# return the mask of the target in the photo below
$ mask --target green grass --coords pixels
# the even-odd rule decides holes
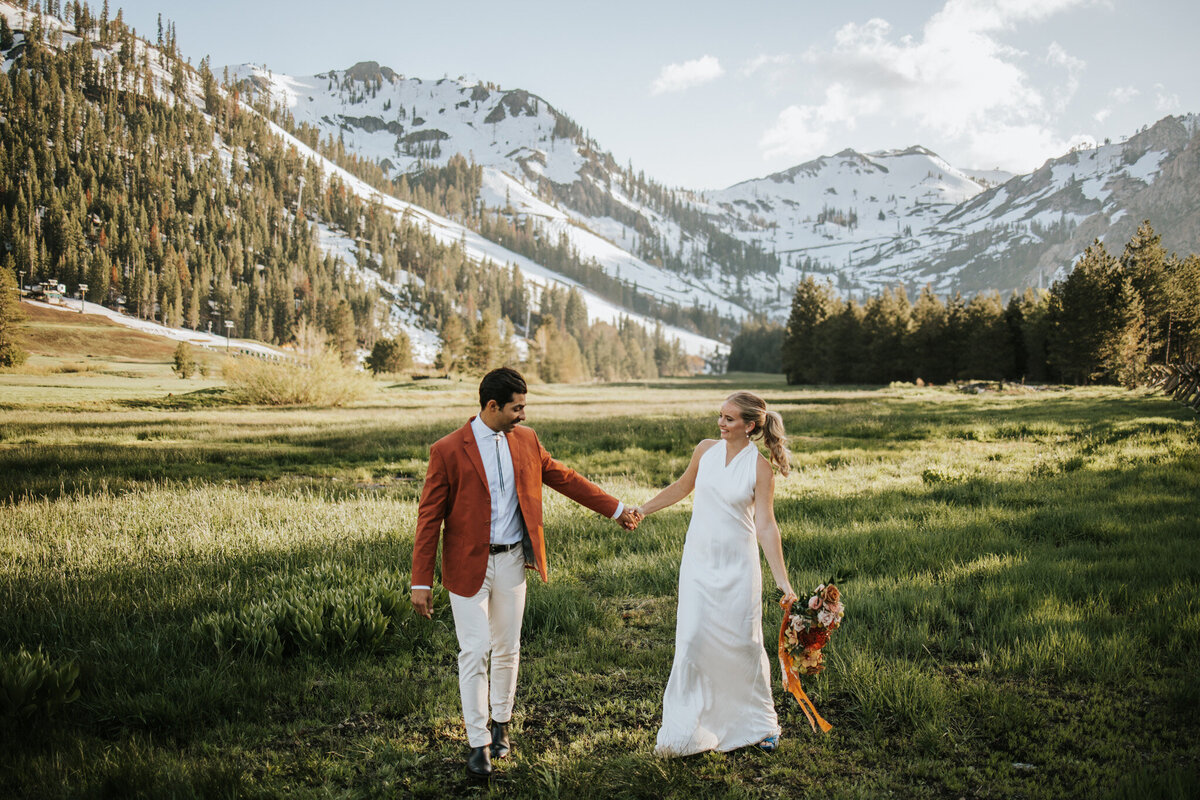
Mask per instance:
[[[1200,674],[1200,459],[1194,414],[1160,397],[1108,388],[965,396],[935,388],[799,390],[762,375],[598,387],[532,386],[528,419],[550,451],[628,501],[645,500],[682,470],[696,441],[713,433],[716,408],[732,388],[755,388],[783,413],[796,457],[792,476],[778,480],[776,507],[793,582],[800,588],[838,574],[847,599],[847,620],[827,650],[828,670],[805,685],[834,731],[818,737],[774,680],[785,738],[775,755],[747,751],[662,761],[652,753],[673,646],[675,581],[690,504],[663,511],[631,535],[550,492],[546,506],[552,583],[530,582],[511,760],[501,764],[492,790],[467,781],[455,669],[456,645],[446,596],[439,590],[432,622],[399,610],[378,647],[290,647],[277,659],[214,645],[192,631],[195,619],[252,608],[282,586],[324,592],[407,582],[416,507],[429,444],[473,413],[473,384],[451,381],[381,383],[376,398],[347,409],[267,409],[229,405],[217,384],[198,385],[187,402],[164,396],[175,384],[109,376],[59,376],[33,387],[29,375],[0,375],[0,392],[20,389],[0,419],[0,655],[25,649],[80,666],[79,700],[43,715],[0,719],[0,797],[436,797],[496,794],[519,797],[1191,797],[1200,792]],[[79,401],[60,391],[66,378],[110,383],[108,395]],[[770,639],[779,614],[768,602],[763,620]]]

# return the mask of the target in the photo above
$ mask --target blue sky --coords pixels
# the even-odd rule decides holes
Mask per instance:
[[[939,2],[813,2],[809,0],[573,3],[560,2],[317,2],[313,0],[170,2],[109,0],[140,33],[154,40],[158,13],[175,23],[180,49],[196,63],[207,54],[215,67],[252,61],[292,75],[310,75],[372,59],[414,78],[466,77],[529,90],[571,117],[620,160],[671,186],[720,188],[851,147],[865,152],[923,144],[959,168],[1028,170],[1080,143],[1122,138],[1168,114],[1200,112],[1200,52],[1192,41],[1200,25],[1200,4],[1190,0],[943,0]]]

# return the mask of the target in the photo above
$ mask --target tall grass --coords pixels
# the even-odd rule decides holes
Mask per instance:
[[[500,766],[499,791],[519,797],[793,797],[994,797],[1189,796],[1196,788],[1200,695],[1194,656],[1200,648],[1200,565],[1195,558],[1200,502],[1200,443],[1193,419],[1167,401],[1111,390],[967,397],[935,389],[813,392],[766,383],[757,387],[785,417],[796,461],[792,477],[778,480],[776,508],[792,579],[799,590],[837,574],[847,598],[847,620],[827,650],[829,668],[804,684],[834,732],[814,737],[794,703],[776,687],[785,741],[774,757],[751,751],[663,762],[651,754],[673,648],[676,580],[689,503],[656,514],[632,534],[550,492],[545,503],[551,584],[530,581],[512,758]],[[58,398],[0,416],[0,654],[39,649],[54,664],[78,664],[79,698],[57,713],[1,719],[0,796],[458,796],[481,793],[464,776],[453,625],[444,591],[437,591],[432,622],[393,607],[385,633],[362,647],[301,637],[289,607],[361,608],[407,581],[416,505],[428,444],[473,414],[473,386],[439,385],[424,394],[399,385],[352,409],[152,408],[62,411]],[[531,396],[530,421],[549,450],[630,503],[646,499],[682,470],[697,439],[712,435],[714,410],[733,385],[708,380],[619,387],[541,387]],[[255,608],[268,608],[287,648],[277,655],[241,645],[215,647],[204,620],[245,620]],[[769,640],[780,618],[767,594],[763,622]]]

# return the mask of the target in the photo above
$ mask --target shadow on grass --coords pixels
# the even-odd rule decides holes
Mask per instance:
[[[830,650],[833,668],[809,685],[841,737],[797,746],[806,757],[827,746],[857,774],[890,763],[884,783],[900,795],[951,794],[973,785],[962,764],[998,769],[1017,795],[1037,787],[1028,775],[1011,779],[1011,763],[1032,760],[1051,773],[1057,756],[1071,765],[1055,792],[1068,797],[1076,776],[1103,783],[1122,769],[1106,748],[1127,737],[1104,732],[1125,713],[1144,714],[1147,733],[1138,737],[1152,761],[1181,752],[1166,731],[1190,737],[1198,722],[1167,707],[1196,694],[1178,687],[1200,645],[1193,627],[1172,624],[1173,612],[1194,605],[1200,567],[1192,556],[1200,507],[1200,473],[1195,455],[1184,454],[1129,468],[1062,472],[1026,479],[934,483],[914,490],[866,491],[852,498],[818,493],[776,501],[796,589],[835,572],[844,575],[849,617]],[[370,789],[354,774],[385,741],[433,796],[462,784],[453,627],[444,593],[438,595],[434,622],[410,618],[377,654],[292,656],[278,666],[242,655],[218,656],[190,634],[191,621],[204,613],[254,602],[270,574],[341,562],[361,574],[408,569],[412,541],[403,535],[364,543],[293,544],[285,548],[171,559],[147,549],[136,563],[85,575],[74,572],[49,581],[35,569],[6,576],[0,614],[1,647],[42,645],[84,664],[83,697],[73,714],[39,735],[19,739],[3,758],[12,761],[62,749],[85,776],[140,763],[128,743],[144,736],[163,754],[186,760],[189,753],[236,752],[244,775],[297,768],[287,780]],[[596,519],[553,542],[555,584],[531,587],[524,634],[527,671],[518,711],[523,742],[545,750],[521,754],[513,775],[538,775],[545,783],[636,796],[675,791],[751,790],[762,770],[752,757],[712,755],[662,767],[647,755],[669,661],[673,586],[688,513],[677,508],[652,518],[639,536],[629,536]],[[614,609],[645,606],[657,616],[630,632]],[[809,773],[789,767],[770,776],[794,788]],[[1099,706],[1112,686],[1134,687],[1129,698]],[[324,753],[329,763],[291,767],[307,751]],[[779,612],[767,603],[763,621],[769,640]],[[581,426],[550,425],[555,436],[584,435]],[[628,767],[648,783],[639,787],[616,775]],[[803,724],[787,704],[785,719],[793,732]],[[591,757],[571,756],[577,736]],[[113,761],[93,758],[111,749]]]

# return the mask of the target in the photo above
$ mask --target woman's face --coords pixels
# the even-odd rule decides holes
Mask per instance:
[[[751,426],[742,419],[740,414],[735,406],[727,402],[721,406],[718,418],[718,424],[721,439],[730,440],[738,440],[746,437]]]

